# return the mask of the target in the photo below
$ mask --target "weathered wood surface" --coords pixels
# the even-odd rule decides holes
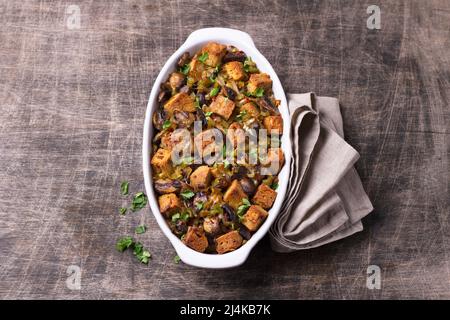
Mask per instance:
[[[427,1],[376,1],[381,8],[381,30],[368,30],[366,9],[374,1],[206,1],[171,1],[166,3],[151,1],[0,1],[0,298],[22,298],[165,298],[277,298],[300,299],[338,298],[450,298],[449,160],[450,2],[445,0]],[[193,30],[208,26],[236,27],[248,32],[278,73],[287,92],[312,92],[341,98],[347,139],[361,154],[357,168],[376,209],[364,222],[365,231],[347,239],[314,250],[289,254],[272,253],[267,238],[255,248],[245,265],[233,270],[220,271],[202,270],[171,262],[175,252],[158,227],[148,208],[122,218],[116,211],[125,201],[119,195],[120,180],[129,179],[132,191],[142,190],[141,149],[143,118],[152,82],[165,61]],[[149,226],[149,231],[138,238],[154,253],[149,267],[141,265],[129,254],[117,253],[113,247],[118,236],[131,233],[141,220]],[[366,285],[366,267],[373,263],[382,269],[382,290],[367,290]],[[82,272],[82,289],[72,292],[66,286],[66,270],[69,265],[80,265]],[[67,29],[65,10],[72,3],[81,8],[81,29]]]

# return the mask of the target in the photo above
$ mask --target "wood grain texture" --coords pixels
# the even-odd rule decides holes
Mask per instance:
[[[381,9],[381,30],[368,30],[366,9],[374,1],[168,1],[0,1],[0,299],[61,298],[72,299],[107,298],[153,299],[208,298],[343,299],[368,298],[450,298],[449,160],[450,86],[450,3],[446,0],[422,1],[376,1]],[[274,66],[287,92],[314,91],[318,94],[340,97],[347,140],[362,154],[357,166],[365,187],[375,206],[375,212],[364,221],[365,231],[346,239],[314,250],[289,254],[271,252],[267,238],[260,243],[243,266],[233,270],[211,271],[173,264],[174,251],[158,227],[148,208],[125,217],[118,216],[118,208],[128,201],[119,195],[120,180],[129,179],[131,192],[142,191],[141,148],[144,112],[152,83],[166,60],[193,30],[209,26],[233,27],[248,32],[260,50]],[[153,258],[148,267],[140,264],[129,254],[115,252],[114,245],[118,236],[131,234],[139,222],[145,222],[150,230],[138,238],[152,251]],[[366,285],[366,267],[372,263],[382,268],[382,290],[367,290]],[[79,265],[82,270],[82,289],[72,292],[66,286],[66,270],[68,265]],[[67,29],[65,10],[72,3],[81,8],[81,29]]]

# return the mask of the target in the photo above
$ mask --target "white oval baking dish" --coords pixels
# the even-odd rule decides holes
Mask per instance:
[[[251,250],[256,244],[267,232],[278,214],[285,196],[289,175],[291,154],[290,129],[290,120],[285,93],[277,75],[268,61],[257,49],[252,39],[247,33],[237,30],[225,28],[205,28],[192,32],[180,47],[167,61],[161,70],[153,85],[147,107],[145,118],[143,137],[143,169],[145,185],[151,210],[162,231],[172,244],[181,260],[185,263],[196,267],[220,269],[239,266],[246,260]],[[281,101],[279,108],[283,119],[284,131],[281,142],[281,146],[286,158],[284,166],[279,174],[278,196],[266,220],[257,232],[245,244],[235,251],[221,255],[200,253],[191,249],[181,242],[179,238],[172,233],[159,210],[157,196],[154,192],[150,162],[150,157],[152,145],[153,127],[151,120],[153,113],[158,106],[157,98],[161,85],[176,68],[177,61],[182,54],[187,51],[193,54],[209,41],[213,41],[228,45],[234,45],[251,57],[261,71],[269,74],[273,82],[273,88],[274,96]]]

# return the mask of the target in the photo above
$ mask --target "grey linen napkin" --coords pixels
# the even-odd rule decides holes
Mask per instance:
[[[343,135],[343,125],[338,100],[330,97],[318,97],[311,93],[303,94],[288,94],[288,104],[291,117],[291,125],[292,153],[290,177],[286,197],[280,212],[270,230],[271,245],[273,250],[279,252],[289,252],[317,247],[343,238],[363,230],[361,219],[373,210],[372,204],[364,190],[360,179],[353,165],[359,158],[359,153],[345,141]]]

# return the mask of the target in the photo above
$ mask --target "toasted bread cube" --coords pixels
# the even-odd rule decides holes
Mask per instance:
[[[151,161],[151,164],[156,171],[158,172],[167,171],[171,169],[171,151],[169,150],[163,149],[161,148],[157,150],[157,151],[154,155]]]
[[[255,106],[255,104],[251,102],[249,102],[245,104],[240,108],[241,111],[245,111],[246,113],[247,114],[254,118],[258,118],[259,114],[259,111],[257,106]]]
[[[265,167],[266,171],[262,171],[264,175],[276,175],[281,169],[284,163],[284,156],[283,152],[281,148],[270,148],[267,153],[267,158],[265,159],[261,159],[260,157],[261,164]]]
[[[277,194],[278,193],[265,184],[260,184],[262,185],[259,185],[255,194],[252,200],[252,202],[260,206],[265,209],[270,209],[272,206],[276,198]]]
[[[248,197],[247,196],[246,194],[243,190],[241,185],[238,180],[233,180],[231,184],[228,188],[223,197],[224,201],[234,209],[237,210],[237,209],[241,204],[243,199]]]
[[[216,143],[216,139],[219,139],[219,141],[222,141],[222,132],[216,128],[206,130],[195,136],[194,140],[194,144],[195,152],[204,157],[209,157],[215,158],[211,156],[216,152],[219,152],[222,144]]]
[[[222,95],[220,95],[216,97],[216,98],[210,105],[210,111],[215,113],[221,116],[225,119],[228,120],[231,115],[233,112],[235,107],[235,103],[230,99]]]
[[[174,91],[175,91],[182,87],[186,80],[184,74],[183,74],[179,72],[173,72],[169,77],[169,84],[173,92]]]
[[[232,61],[227,63],[222,67],[222,68],[226,75],[231,79],[237,81],[243,80],[246,76],[246,74],[243,68],[243,64],[240,62],[236,61]]]
[[[165,103],[164,108],[169,114],[173,114],[173,112],[176,111],[194,112],[196,111],[195,102],[193,98],[189,95],[186,93],[182,92],[177,94],[172,97]]]
[[[257,230],[261,225],[264,221],[268,215],[268,212],[258,205],[252,205],[247,211],[244,215],[242,220],[241,223],[249,230],[253,232]]]
[[[180,209],[182,204],[180,200],[175,193],[168,193],[170,194],[166,194],[159,196],[158,200],[159,206],[161,213],[167,216],[169,218],[171,214]]]
[[[199,54],[200,55],[206,53],[208,54],[207,58],[204,63],[208,66],[215,67],[220,63],[222,59],[226,52],[226,46],[215,42],[209,42],[202,48]]]
[[[208,241],[203,231],[203,230],[189,226],[188,230],[183,241],[187,246],[199,252],[204,252],[208,246]]]
[[[277,115],[273,116],[269,116],[265,117],[263,121],[264,127],[268,130],[268,134],[271,134],[272,131],[274,131],[278,133],[280,136],[283,132],[283,120],[281,116],[280,115]]]
[[[270,90],[272,86],[272,80],[271,80],[269,75],[265,73],[254,73],[252,74],[251,74],[248,82],[247,87],[248,92],[253,93],[259,88],[262,88],[266,92]]]
[[[205,165],[197,168],[190,176],[190,184],[195,190],[199,190],[207,188],[209,186],[211,179],[211,172],[210,167],[209,167]]]
[[[242,245],[243,239],[241,235],[240,235],[238,231],[234,230],[234,231],[229,232],[221,236],[216,239],[216,249],[217,253],[222,254],[228,252],[233,251],[240,247]]]
[[[237,148],[239,146],[246,147],[242,145],[245,144],[245,133],[242,127],[238,122],[233,122],[228,128],[227,133],[227,137],[232,144],[233,144],[233,148]]]
[[[203,73],[205,70],[205,64],[204,64],[196,58],[195,58],[191,60],[190,64],[189,73],[188,72],[189,77],[193,79],[194,81],[198,81],[201,80]]]

